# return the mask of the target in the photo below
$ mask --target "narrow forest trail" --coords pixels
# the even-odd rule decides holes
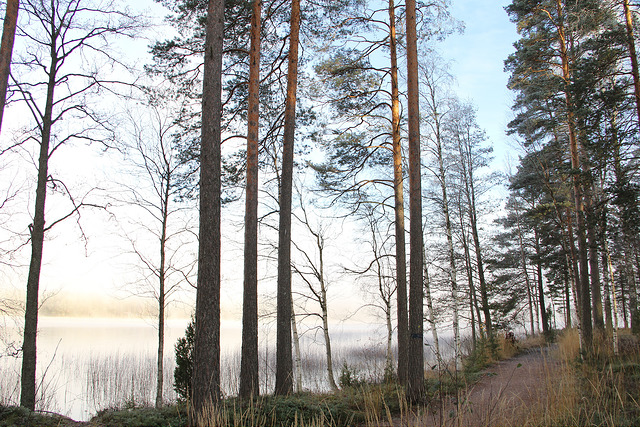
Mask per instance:
[[[460,401],[451,398],[444,402],[434,402],[416,414],[409,415],[403,419],[394,419],[392,427],[498,427],[521,426],[542,412],[547,403],[547,392],[559,375],[561,365],[554,356],[554,347],[532,348],[513,358],[498,362],[485,370],[480,380],[461,392]]]

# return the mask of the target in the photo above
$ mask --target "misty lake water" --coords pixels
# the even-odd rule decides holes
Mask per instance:
[[[121,407],[128,402],[142,405],[155,403],[156,375],[157,329],[151,320],[138,319],[50,318],[44,317],[39,320],[37,373],[38,379],[38,408],[63,414],[77,420],[88,420],[100,410],[111,407]],[[352,322],[330,325],[336,377],[345,362],[366,380],[379,380],[384,374],[385,350],[385,330],[382,325]],[[316,391],[328,389],[326,379],[324,348],[319,330],[301,328],[301,341],[303,388]],[[227,396],[237,393],[241,331],[241,322],[223,321],[221,329],[221,365],[223,391]],[[189,319],[171,319],[166,322],[165,341],[164,399],[173,402],[176,398],[173,388],[173,371],[175,366],[174,347],[176,340],[183,335]],[[275,362],[275,324],[264,325],[260,332],[260,390],[267,393],[273,389]],[[16,404],[19,400],[21,358],[3,354],[0,360],[0,404]],[[5,319],[3,340],[21,345],[18,327]]]

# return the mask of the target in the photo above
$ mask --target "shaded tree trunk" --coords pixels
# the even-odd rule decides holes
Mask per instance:
[[[300,18],[300,0],[292,0],[291,4],[290,35],[290,45],[288,57],[287,92],[284,119],[284,130],[280,195],[279,230],[277,294],[277,342],[275,395],[289,395],[293,390],[291,330],[291,212],[295,131],[297,79],[298,75],[298,53]]]
[[[7,0],[6,7],[2,38],[0,46],[0,131],[1,129],[6,97],[12,55],[19,8],[19,0]]]
[[[407,394],[410,400],[415,401],[421,400],[424,394],[423,298],[422,213],[421,172],[420,141],[420,123],[418,69],[416,9],[415,0],[407,0],[406,4],[407,52],[407,90],[408,94],[409,156],[410,204],[410,271],[409,294],[409,318],[408,385]]]
[[[189,425],[193,427],[203,424],[202,420],[208,409],[219,401],[221,392],[220,385],[220,255],[221,233],[220,223],[221,215],[221,116],[222,108],[221,97],[222,87],[221,83],[224,17],[224,0],[209,0],[207,12],[202,105],[202,129],[200,161],[200,212],[198,269],[193,366],[193,397]]]
[[[244,256],[243,315],[241,361],[239,396],[243,398],[248,398],[259,395],[258,358],[258,216],[258,169],[259,133],[260,38],[261,24],[261,0],[254,0],[251,24],[251,35],[248,106],[247,161]]]

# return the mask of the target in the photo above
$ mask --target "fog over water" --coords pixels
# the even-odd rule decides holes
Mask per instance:
[[[121,407],[126,404],[151,405],[155,402],[156,378],[157,330],[152,319],[42,317],[39,323],[38,346],[38,409],[57,412],[77,420],[88,420],[100,410],[111,407]],[[365,380],[377,380],[383,377],[386,339],[384,327],[379,324],[353,322],[330,324],[336,378],[345,362]],[[324,345],[319,330],[299,324],[303,362],[303,389],[315,391],[328,390],[325,366]],[[236,394],[241,340],[241,322],[222,320],[221,336],[222,380],[225,395]],[[168,319],[165,332],[165,346],[164,399],[170,402],[177,398],[173,389],[173,371],[175,366],[174,347],[176,340],[183,335],[189,319]],[[261,392],[270,392],[273,387],[273,370],[275,366],[275,324],[267,320],[263,322],[260,334],[260,358]],[[18,404],[21,359],[4,353],[0,358],[0,404]],[[20,325],[8,318],[3,318],[3,338],[5,346],[13,342],[18,349],[21,344]],[[431,359],[428,350],[425,358]]]

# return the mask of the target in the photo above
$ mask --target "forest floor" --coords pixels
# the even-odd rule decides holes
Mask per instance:
[[[432,427],[459,427],[473,426],[486,427],[500,426],[502,427],[527,425],[547,404],[549,386],[553,388],[554,381],[559,377],[560,363],[555,354],[556,345],[549,347],[540,347],[528,349],[515,357],[495,363],[482,372],[480,380],[461,390],[458,396],[431,403],[419,411],[401,418],[397,417],[393,419],[393,424],[385,424],[394,427]]]

